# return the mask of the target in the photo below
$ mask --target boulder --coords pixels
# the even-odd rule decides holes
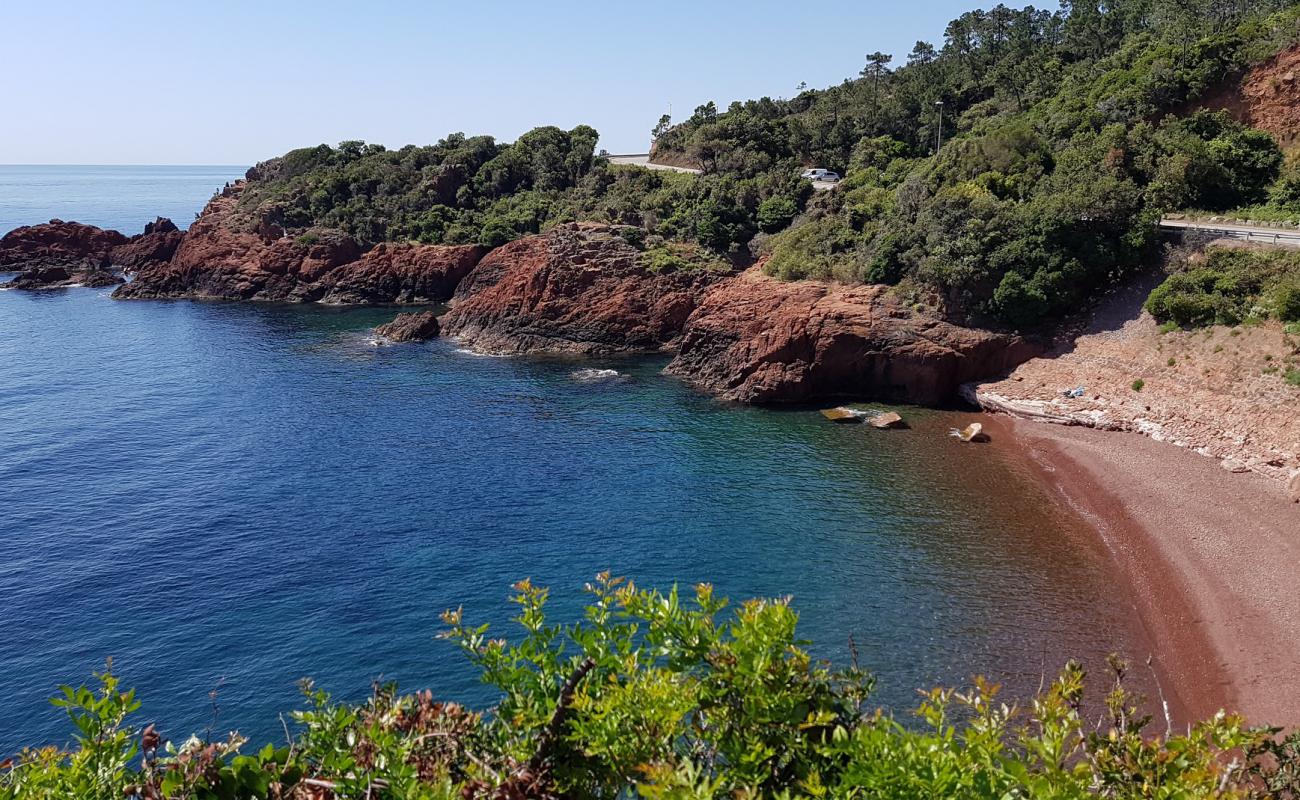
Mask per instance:
[[[678,354],[667,371],[724,399],[759,404],[804,403],[841,397],[872,398],[886,401],[939,404],[956,399],[960,385],[977,378],[1000,375],[1039,352],[1019,336],[961,327],[930,313],[913,311],[882,286],[842,286],[813,281],[783,282],[765,275],[758,265],[734,279],[716,285],[705,294],[684,327]]]
[[[641,252],[624,237],[624,227],[589,223],[573,223],[558,226],[547,233],[525,237],[496,249],[483,258],[457,288],[450,311],[441,319],[444,333],[479,351],[506,353],[546,352],[571,353],[650,352],[673,348],[680,337],[682,328],[707,288],[727,278],[728,272],[702,269],[653,272],[643,264]]]
[[[401,313],[393,321],[376,327],[375,334],[394,342],[408,342],[423,341],[435,338],[439,335],[440,326],[436,315],[432,311]]]

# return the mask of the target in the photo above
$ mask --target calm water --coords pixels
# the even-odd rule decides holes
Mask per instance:
[[[247,167],[230,166],[47,166],[0,165],[0,236],[18,226],[42,223],[55,218],[115,229],[129,236],[142,232],[145,223],[159,216],[170,217],[180,228],[187,228],[212,194],[226,182],[241,177]]]
[[[219,729],[276,737],[279,712],[297,704],[296,679],[309,674],[338,696],[361,697],[377,675],[457,699],[488,700],[451,645],[433,640],[441,610],[463,604],[468,619],[505,624],[509,582],[525,576],[553,587],[557,614],[576,610],[582,583],[604,568],[659,586],[709,580],[732,597],[792,594],[819,655],[843,660],[849,635],[881,680],[880,702],[909,708],[916,688],[986,673],[1025,693],[1072,653],[1095,661],[1110,648],[1146,654],[1090,537],[1022,472],[1008,446],[965,446],[943,434],[959,417],[906,408],[912,430],[892,432],[826,423],[815,411],[770,411],[721,405],[661,375],[662,360],[575,362],[475,357],[446,342],[383,348],[371,347],[365,332],[393,310],[339,310],[265,305],[112,301],[105,290],[76,289],[45,293],[0,292],[0,687],[0,752],[69,736],[45,699],[57,683],[86,680],[108,655],[145,701],[142,716],[176,737],[210,725],[209,691],[218,686]],[[582,367],[618,368],[623,380],[582,384],[572,374]]]

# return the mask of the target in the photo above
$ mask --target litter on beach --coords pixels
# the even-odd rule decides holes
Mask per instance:
[[[1085,393],[1085,388],[1082,384],[1072,389],[1062,390],[1062,395],[1068,398],[1081,398]]]
[[[951,429],[949,435],[959,439],[964,442],[981,442],[988,441],[988,435],[983,433],[982,423],[975,422],[970,424],[964,428],[960,429]]]

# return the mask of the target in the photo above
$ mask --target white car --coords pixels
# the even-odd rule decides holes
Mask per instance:
[[[801,174],[801,178],[814,181],[829,182],[836,182],[840,180],[840,174],[824,169],[816,168],[806,170]]]

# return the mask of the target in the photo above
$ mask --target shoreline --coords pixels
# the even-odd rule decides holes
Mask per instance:
[[[1118,433],[987,415],[983,417],[995,440],[1010,442],[1008,450],[1027,456],[1033,473],[1095,532],[1108,551],[1154,656],[1153,665],[1177,730],[1192,721],[1207,718],[1221,709],[1242,713],[1251,724],[1289,726],[1300,722],[1300,665],[1295,658],[1300,629],[1300,506],[1289,500],[1283,487],[1261,475],[1228,473],[1214,459],[1134,433]],[[1144,666],[1134,658],[1133,669]]]

